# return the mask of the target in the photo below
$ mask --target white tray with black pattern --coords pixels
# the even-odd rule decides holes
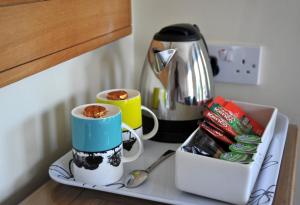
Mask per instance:
[[[165,203],[183,205],[197,205],[201,204],[210,205],[226,204],[226,203],[203,197],[183,192],[177,189],[176,190],[174,179],[174,156],[170,157],[151,172],[149,179],[139,187],[130,189],[120,186],[122,185],[102,186],[97,186],[90,184],[86,184],[74,180],[69,171],[69,164],[72,158],[71,150],[52,164],[49,168],[49,176],[55,181],[63,184],[91,189],[113,193]],[[288,118],[282,114],[278,113],[274,135],[271,143],[262,166],[257,180],[249,200],[248,204],[265,204],[272,204],[276,187],[281,161],[288,129]],[[144,152],[140,158],[132,163],[128,163],[124,165],[125,170],[123,175],[126,176],[131,170],[138,169],[144,169],[146,168],[168,149],[176,150],[179,146],[179,144],[175,144],[156,142],[149,140],[144,142]]]

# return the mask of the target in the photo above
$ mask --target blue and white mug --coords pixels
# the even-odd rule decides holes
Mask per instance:
[[[71,111],[71,115],[73,158],[72,169],[75,180],[92,185],[96,185],[99,186],[113,183],[119,180],[123,174],[123,163],[134,161],[140,156],[143,150],[143,145],[141,140],[135,132],[128,126],[122,122],[121,111],[117,106],[106,104],[100,104],[87,104],[78,106]],[[122,132],[123,128],[127,129],[137,138],[139,149],[135,155],[128,157],[123,157]],[[84,110],[86,107],[93,105],[105,107],[107,111],[104,117],[98,118],[91,118],[83,115]]]

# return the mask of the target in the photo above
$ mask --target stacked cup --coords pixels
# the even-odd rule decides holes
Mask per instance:
[[[118,106],[121,110],[122,114],[122,122],[125,123],[134,129],[138,135],[142,140],[147,140],[155,136],[158,130],[158,120],[155,114],[149,109],[141,104],[141,96],[139,91],[134,89],[111,89],[113,90],[108,90],[100,92],[96,96],[96,103],[102,103],[109,104]],[[138,147],[136,142],[137,140],[136,136],[134,135],[126,129],[123,129],[123,144],[124,152],[125,156],[132,156],[137,153]],[[147,112],[144,114],[147,114],[153,118],[154,122],[154,126],[152,130],[147,134],[143,134],[142,119],[142,111]]]
[[[72,115],[71,119],[72,127],[72,144],[73,148],[72,150],[73,156],[72,171],[76,181],[98,186],[105,185],[118,181],[123,176],[123,163],[134,161],[141,155],[143,148],[142,142],[136,133],[128,126],[121,121],[121,111],[117,106],[105,104],[86,104],[74,108],[71,113]],[[122,127],[128,130],[136,137],[138,145],[138,150],[132,157],[126,157],[122,156],[123,145],[122,142]]]
[[[123,164],[129,162],[136,160],[143,152],[143,145],[142,140],[146,140],[151,138],[157,133],[158,127],[158,121],[154,113],[147,108],[141,105],[141,96],[139,91],[131,89],[108,90],[98,93],[96,97],[96,103],[81,105],[73,109],[71,113],[73,158],[72,169],[73,174],[76,181],[99,186],[111,184],[119,180],[123,174]],[[142,123],[142,110],[147,112],[154,120],[154,126],[151,132],[145,135],[143,134]]]

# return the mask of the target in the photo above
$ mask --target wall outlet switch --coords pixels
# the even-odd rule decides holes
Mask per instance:
[[[218,62],[219,69],[219,73],[214,77],[214,82],[221,82],[242,84],[259,85],[260,81],[260,67],[261,47],[257,46],[253,46],[217,44],[208,44],[209,55],[217,58]]]

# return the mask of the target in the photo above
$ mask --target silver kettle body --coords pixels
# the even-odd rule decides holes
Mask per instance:
[[[149,47],[142,71],[140,82],[140,88],[142,99],[142,103],[153,111],[159,120],[170,122],[178,122],[199,120],[202,116],[202,112],[205,103],[214,97],[214,89],[212,69],[205,41],[196,25],[186,24],[175,24],[161,29],[154,37]]]

